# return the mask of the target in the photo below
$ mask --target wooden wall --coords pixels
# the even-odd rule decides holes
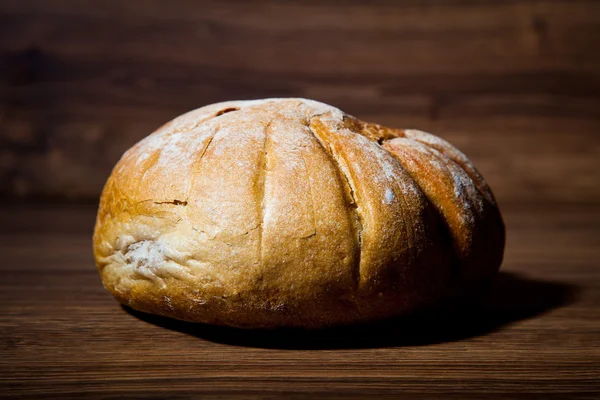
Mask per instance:
[[[600,1],[567,0],[563,1],[417,0],[391,1],[254,1],[2,0],[0,4],[0,195],[6,198],[96,199],[111,169],[124,150],[174,116],[211,102],[279,96],[308,97],[335,105],[363,119],[399,127],[415,127],[430,131],[451,141],[469,155],[492,186],[501,204],[548,202],[561,203],[600,203]]]

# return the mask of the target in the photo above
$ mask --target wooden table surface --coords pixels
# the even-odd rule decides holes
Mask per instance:
[[[296,398],[356,398],[369,397],[452,398],[486,397],[599,398],[600,389],[600,211],[594,205],[512,206],[503,209],[509,232],[505,261],[491,293],[481,307],[456,315],[442,315],[364,327],[317,332],[280,331],[264,332],[240,331],[177,322],[138,314],[121,308],[103,288],[93,263],[90,238],[95,214],[94,205],[17,205],[1,207],[0,251],[2,255],[0,289],[0,373],[1,395],[19,398],[75,397],[130,398],[188,397],[203,394],[203,398],[277,398],[295,393]]]

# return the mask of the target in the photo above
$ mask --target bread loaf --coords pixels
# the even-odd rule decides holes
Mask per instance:
[[[235,101],[209,105],[178,117],[130,148],[116,165],[102,193],[94,235],[94,256],[104,285],[119,302],[138,310],[189,321],[251,328],[294,327],[312,328],[354,323],[397,316],[438,304],[461,292],[473,290],[491,280],[501,264],[504,248],[504,225],[490,188],[468,159],[448,142],[422,131],[388,128],[359,120],[325,104],[305,99],[267,99],[255,101]]]

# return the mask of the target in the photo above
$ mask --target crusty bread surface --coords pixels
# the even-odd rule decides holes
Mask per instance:
[[[448,142],[422,131],[394,129],[361,121],[333,107],[307,99],[269,99],[218,103],[189,112],[169,122],[128,150],[116,165],[102,193],[94,234],[94,256],[104,285],[119,302],[138,310],[189,321],[249,328],[297,327],[312,328],[361,322],[397,316],[427,308],[488,282],[500,267],[504,249],[504,224],[490,188],[468,159]]]

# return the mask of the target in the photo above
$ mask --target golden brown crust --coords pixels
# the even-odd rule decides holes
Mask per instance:
[[[94,237],[94,254],[104,285],[120,302],[139,310],[191,321],[243,327],[270,327],[283,326],[316,327],[359,322],[404,314],[429,305],[459,291],[466,290],[493,276],[501,264],[504,245],[504,226],[490,189],[466,157],[447,142],[425,132],[393,129],[363,122],[327,105],[305,99],[270,99],[213,104],[178,117],[127,151],[116,166],[102,193]]]

